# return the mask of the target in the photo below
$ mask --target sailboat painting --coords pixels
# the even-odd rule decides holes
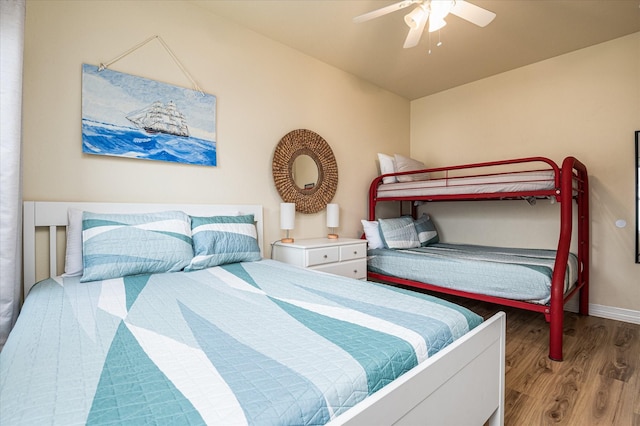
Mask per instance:
[[[211,166],[217,166],[216,119],[216,97],[197,91],[106,69],[100,70],[94,65],[82,64],[82,140],[84,153]]]

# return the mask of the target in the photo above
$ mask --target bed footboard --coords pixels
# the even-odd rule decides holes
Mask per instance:
[[[347,425],[351,426],[379,424],[392,425],[478,425],[487,424],[494,426],[504,425],[505,361],[505,338],[506,316],[503,312],[499,312],[479,326],[412,370],[368,398],[362,403],[332,421],[328,425]],[[463,402],[465,409],[460,409]]]

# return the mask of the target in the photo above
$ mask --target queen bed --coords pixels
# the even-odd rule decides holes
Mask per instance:
[[[504,406],[504,313],[485,320],[470,311],[432,296],[294,267],[262,257],[262,206],[252,205],[229,206],[24,202],[25,304],[0,357],[0,424],[111,424],[115,423],[212,424],[503,424]],[[57,227],[78,227],[72,216],[81,211],[83,271],[57,272]],[[50,277],[35,284],[36,232],[37,227],[49,227]],[[67,230],[67,242],[76,238]],[[66,249],[67,264],[73,254]]]

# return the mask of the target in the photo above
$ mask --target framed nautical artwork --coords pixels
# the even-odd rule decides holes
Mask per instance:
[[[216,133],[216,97],[205,93],[106,69],[100,70],[94,65],[82,64],[82,145],[84,153],[211,166],[217,166]]]

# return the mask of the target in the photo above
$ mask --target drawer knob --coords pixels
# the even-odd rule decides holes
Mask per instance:
[[[328,256],[325,254],[323,257],[326,259]]]
[[[353,254],[356,255],[359,253],[356,251],[354,251]]]

